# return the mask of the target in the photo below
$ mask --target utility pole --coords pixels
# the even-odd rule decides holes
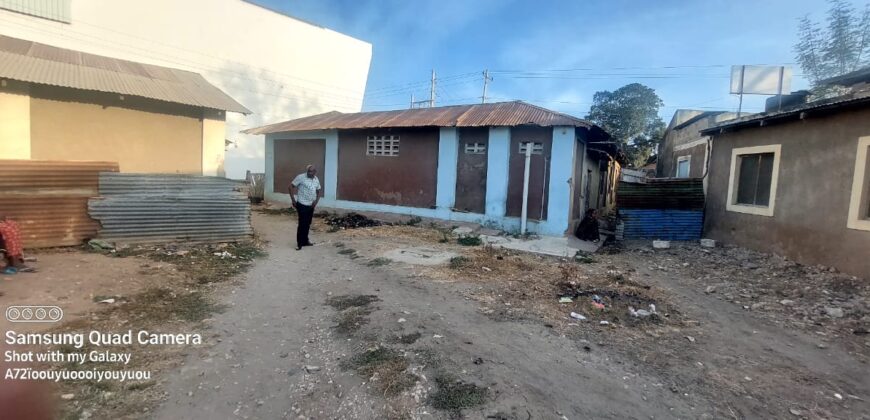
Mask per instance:
[[[489,76],[487,68],[483,73],[484,81],[483,85],[482,102],[480,103],[485,104],[486,102],[486,98],[487,92],[488,82],[494,80]]]
[[[415,94],[411,93],[410,98],[410,104],[409,108],[411,109],[414,108],[414,95]]]
[[[432,68],[430,93],[429,106],[431,108],[435,106],[435,98],[436,78],[436,74],[434,68],[433,70]]]

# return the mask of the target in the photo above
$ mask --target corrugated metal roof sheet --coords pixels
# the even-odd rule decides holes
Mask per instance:
[[[674,179],[657,179],[653,178],[641,183],[620,182],[617,191],[617,205],[621,211],[625,209],[689,209],[700,210],[704,208],[705,198],[702,179],[696,178]]]
[[[117,163],[105,162],[49,161],[22,160],[0,160],[0,215],[9,216],[21,226],[25,248],[31,248],[79,245],[86,239],[95,237],[99,224],[88,216],[87,207],[88,198],[98,196],[98,178],[101,171],[119,171]]]
[[[117,93],[194,106],[250,114],[249,110],[196,73],[69,50],[0,35],[0,77],[27,82],[104,92]]]
[[[573,126],[594,129],[604,133],[601,129],[588,121],[519,101],[484,104],[461,105],[430,108],[422,108],[386,111],[352,113],[330,112],[249,129],[243,132],[249,134],[264,134],[282,132],[333,129],[344,129],[435,126],[440,127],[472,127],[529,125],[546,126]]]
[[[187,241],[202,242],[239,240],[250,237],[253,233],[250,222],[250,203],[245,193],[241,191],[242,183],[221,178],[189,175],[167,175],[104,173],[99,178],[99,190],[102,197],[89,200],[90,215],[101,222],[98,238],[114,242],[131,243],[146,243],[176,241]]]

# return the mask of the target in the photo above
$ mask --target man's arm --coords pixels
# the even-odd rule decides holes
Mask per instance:
[[[297,188],[294,184],[295,180],[288,186],[288,191],[290,195],[291,201],[293,207],[296,207],[296,201],[295,197],[297,192]]]

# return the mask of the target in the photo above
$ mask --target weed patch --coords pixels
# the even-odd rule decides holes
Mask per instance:
[[[384,395],[394,395],[413,386],[417,378],[407,372],[408,362],[398,351],[385,347],[376,347],[355,355],[347,361],[340,364],[343,369],[353,370],[362,375],[370,377],[372,381]]]
[[[409,345],[415,343],[421,336],[420,332],[413,333],[395,336],[390,338],[390,342],[398,344],[402,344]]]
[[[393,261],[392,260],[388,258],[379,257],[374,259],[373,259],[366,263],[367,266],[371,267],[375,267],[384,266],[389,264]]]
[[[483,242],[479,235],[473,234],[463,235],[457,238],[457,243],[464,246],[480,246]]]
[[[435,377],[436,391],[430,397],[429,403],[432,407],[443,410],[456,411],[477,406],[483,404],[486,400],[488,394],[487,389],[472,383],[467,383],[457,379],[451,375],[446,374],[442,374]]]
[[[462,256],[457,256],[451,258],[449,262],[449,267],[456,270],[460,269],[464,267],[470,263],[470,259],[466,257]]]
[[[379,301],[378,297],[374,295],[344,295],[340,296],[334,296],[330,297],[326,300],[326,304],[338,310],[342,310],[354,307],[361,307],[366,306],[374,302]]]

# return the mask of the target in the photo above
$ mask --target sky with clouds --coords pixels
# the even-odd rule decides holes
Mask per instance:
[[[490,101],[521,99],[545,107],[578,116],[585,116],[596,90],[613,90],[635,81],[654,88],[665,104],[660,115],[667,121],[677,108],[737,110],[738,97],[729,94],[730,65],[740,64],[793,64],[798,19],[805,15],[823,22],[829,4],[823,0],[653,0],[535,0],[256,0],[263,5],[372,43],[373,53],[363,110],[406,109],[412,94],[418,99],[428,99],[430,70],[435,69],[438,76],[436,105],[479,102],[483,84],[482,71],[488,68],[493,78],[487,95]],[[745,96],[743,110],[761,111],[765,96]],[[795,66],[792,89],[808,86]],[[853,1],[858,9],[867,4],[866,0]]]

